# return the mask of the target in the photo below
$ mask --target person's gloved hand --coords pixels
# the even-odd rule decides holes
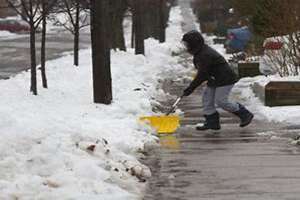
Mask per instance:
[[[185,89],[183,93],[183,96],[188,96],[192,94],[194,90],[195,89],[193,89],[189,87]]]

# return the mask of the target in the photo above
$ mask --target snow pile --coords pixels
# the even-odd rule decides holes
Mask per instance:
[[[159,78],[167,73],[171,75],[186,70],[177,64],[177,57],[171,57],[172,52],[176,50],[182,33],[180,24],[181,16],[179,8],[174,8],[171,13],[170,26],[167,30],[168,43],[160,44],[152,38],[146,41],[146,57],[139,55],[134,55],[133,50],[112,52],[112,74],[114,101],[112,105],[97,105],[92,102],[92,87],[91,54],[90,50],[84,50],[80,52],[82,57],[80,67],[76,68],[72,66],[72,56],[68,55],[62,58],[47,62],[49,89],[38,88],[40,96],[33,96],[28,92],[30,79],[29,73],[25,72],[7,81],[0,81],[2,96],[0,100],[0,141],[0,199],[114,199],[131,200],[139,197],[143,187],[139,186],[138,180],[143,181],[143,176],[150,176],[149,169],[137,162],[138,150],[143,150],[144,144],[148,142],[154,142],[156,138],[149,133],[149,128],[138,123],[139,116],[152,114],[151,101],[157,95],[162,93],[157,87]]]
[[[260,101],[258,97],[256,97],[252,89],[253,84],[258,84],[263,87],[271,81],[299,81],[300,77],[298,76],[280,78],[282,77],[275,75],[266,77],[264,76],[259,76],[252,78],[244,78],[239,81],[236,85],[235,90],[234,88],[234,93],[239,94],[246,104],[249,109],[255,113],[257,118],[265,118],[269,121],[286,123],[291,124],[299,124],[300,114],[300,106],[284,106],[270,107],[264,106],[263,102]]]
[[[12,33],[8,31],[0,31],[0,38],[5,37],[14,36],[17,34],[13,33]]]
[[[15,39],[25,37],[29,35],[25,33],[26,34],[18,34],[7,31],[0,31],[0,40],[4,40]]]

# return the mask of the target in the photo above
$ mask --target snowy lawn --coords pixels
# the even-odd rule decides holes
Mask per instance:
[[[170,23],[167,33],[167,42],[163,45],[152,39],[146,40],[146,57],[139,55],[134,55],[133,50],[112,52],[112,73],[114,101],[112,105],[97,105],[92,102],[92,88],[91,55],[90,49],[81,51],[81,64],[77,69],[72,64],[72,56],[68,55],[62,58],[47,62],[47,69],[49,89],[38,88],[39,96],[34,96],[29,93],[30,74],[25,72],[5,81],[0,81],[2,96],[0,100],[0,142],[0,199],[18,199],[22,200],[43,199],[89,199],[115,199],[130,200],[140,198],[144,186],[132,173],[141,173],[146,176],[150,176],[149,169],[138,162],[139,150],[143,150],[145,142],[155,143],[156,137],[151,134],[152,130],[138,123],[139,116],[152,114],[151,103],[156,96],[163,95],[162,91],[157,89],[159,79],[167,75],[172,76],[186,70],[177,64],[177,57],[171,57],[172,52],[178,50],[177,45],[182,37],[180,8],[172,8]]]

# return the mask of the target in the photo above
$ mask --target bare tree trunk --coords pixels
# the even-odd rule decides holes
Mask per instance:
[[[135,26],[134,14],[132,12],[132,26],[131,30],[132,28],[131,33],[131,48],[135,48],[135,28],[136,24]]]
[[[34,22],[32,18],[30,20],[30,43],[31,61],[31,84],[30,91],[35,95],[37,95],[37,87],[36,70],[36,55],[35,38],[35,31]]]
[[[80,17],[80,5],[78,1],[76,1],[76,14],[75,19],[74,36],[74,65],[77,66],[79,65],[79,40],[80,32],[79,34],[80,28],[80,21],[79,23]]]
[[[127,9],[127,2],[123,0],[111,0],[111,5],[110,3],[111,9],[111,14],[112,18],[111,27],[112,28],[111,32],[112,36],[111,41],[111,48],[114,49],[118,49],[126,51],[125,41],[124,37],[123,22],[124,16]]]
[[[91,25],[92,47],[93,74],[93,81],[94,101],[95,103],[110,104],[112,100],[112,89],[110,63],[110,42],[108,37],[110,28],[109,15],[109,0],[91,0]]]
[[[159,41],[162,43],[165,42],[166,38],[166,28],[167,24],[166,26],[167,21],[166,17],[167,13],[166,14],[167,10],[166,0],[160,0],[159,5],[159,34],[158,33],[159,37]]]
[[[162,43],[163,42],[165,42],[165,30],[167,26],[168,14],[169,10],[167,4],[167,0],[143,0],[143,4],[144,8],[146,8],[143,13],[144,37],[146,39],[150,37],[154,38],[158,40]]]
[[[26,11],[25,13],[24,7],[21,7],[21,11],[19,11],[23,14],[20,15],[22,19],[22,20],[27,21],[28,20],[26,16]]]
[[[134,5],[133,16],[135,35],[135,53],[138,54],[145,54],[144,40],[144,36],[143,19],[143,1],[139,0],[134,0]]]
[[[46,4],[44,0],[42,3],[43,8],[42,12],[43,17],[42,22],[42,31],[41,48],[41,70],[42,84],[44,88],[48,88],[46,73],[46,68],[45,70],[46,62],[46,30],[47,26],[46,17]]]
[[[36,30],[42,21],[43,27],[42,37],[41,52],[41,74],[43,83],[43,87],[47,87],[47,82],[45,68],[45,53],[46,31],[46,16],[51,8],[58,0],[48,1],[42,0],[38,1],[28,0],[22,0],[18,1],[12,0],[6,0],[9,6],[17,13],[29,24],[30,28],[30,50],[31,70],[31,74],[30,91],[35,95],[37,95],[37,83],[36,60]],[[42,5],[42,12],[39,12],[40,8],[40,5]],[[48,6],[49,1],[50,3],[51,6]]]
[[[156,2],[160,0],[143,0],[143,6],[148,9],[145,9],[145,12],[141,13],[143,14],[143,25],[144,39],[146,39],[150,37],[152,37],[156,39],[158,39],[157,36],[157,20],[159,16],[158,7],[157,5],[159,4]]]

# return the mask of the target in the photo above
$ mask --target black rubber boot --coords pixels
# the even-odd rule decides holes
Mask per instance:
[[[219,130],[221,129],[220,125],[219,114],[220,113],[216,112],[210,115],[204,115],[205,119],[205,122],[203,126],[198,126],[197,125],[196,130],[203,131],[211,129],[214,130]]]
[[[236,112],[234,112],[232,113],[239,117],[241,121],[240,123],[240,127],[244,127],[250,124],[254,116],[250,111],[246,109],[243,105],[239,104],[239,110]]]

